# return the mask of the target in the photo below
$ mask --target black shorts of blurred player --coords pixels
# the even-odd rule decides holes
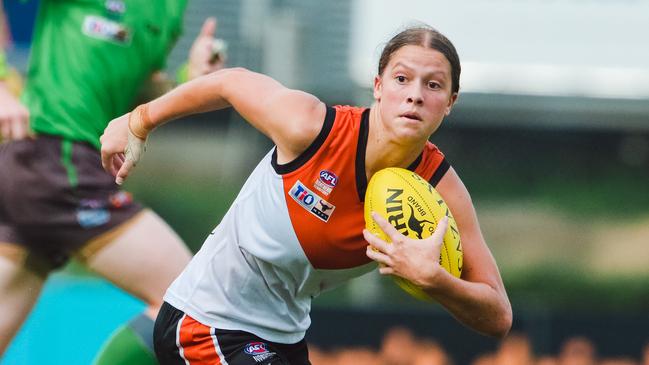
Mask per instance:
[[[0,164],[3,176],[0,180],[0,242],[8,242],[23,246],[35,262],[35,270],[43,275],[64,265],[71,256],[89,257],[111,240],[104,234],[116,228],[121,230],[127,227],[122,224],[134,218],[143,208],[132,200],[130,194],[119,189],[110,176],[101,167],[99,152],[89,144],[69,141],[58,137],[40,135],[36,138],[12,142],[0,146]]]

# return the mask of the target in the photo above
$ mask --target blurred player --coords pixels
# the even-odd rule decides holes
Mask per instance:
[[[308,351],[303,337],[310,323],[311,300],[323,291],[376,268],[374,261],[381,263],[380,273],[398,275],[417,284],[463,323],[482,333],[503,337],[511,326],[512,312],[497,266],[482,236],[471,199],[459,177],[429,138],[452,108],[459,92],[460,62],[454,47],[442,34],[428,27],[410,28],[393,37],[383,50],[374,84],[374,102],[370,108],[343,106],[329,107],[309,93],[288,89],[267,76],[241,69],[226,69],[195,80],[110,122],[101,139],[103,167],[115,175],[120,184],[143,153],[143,144],[153,128],[180,116],[233,106],[244,118],[276,144],[253,171],[232,206],[189,265],[168,290],[154,330],[156,353],[162,364],[308,364]],[[454,277],[439,265],[440,248],[448,220],[442,219],[432,237],[417,241],[403,236],[383,218],[373,216],[394,243],[390,245],[364,230],[363,201],[368,179],[378,170],[394,166],[412,169],[437,188],[454,214],[463,239],[464,263],[462,279]]]
[[[0,130],[6,143],[0,146],[0,310],[0,356],[4,351],[32,308],[48,275],[74,257],[90,269],[147,303],[146,312],[117,331],[96,360],[97,364],[142,364],[155,363],[152,347],[153,320],[158,313],[165,289],[189,261],[191,254],[177,235],[153,212],[132,201],[131,196],[117,187],[111,176],[100,168],[99,137],[109,121],[129,110],[144,95],[159,94],[169,89],[170,83],[161,71],[165,66],[165,59],[180,34],[186,1],[141,1],[101,0],[83,1],[41,0],[36,21],[24,94],[21,102],[6,90],[5,73],[0,73]],[[189,79],[222,68],[223,58],[215,60],[212,50],[216,25],[215,19],[207,19],[190,52],[187,69]]]

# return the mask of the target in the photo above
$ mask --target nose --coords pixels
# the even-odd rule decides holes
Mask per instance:
[[[414,85],[409,89],[408,93],[407,102],[410,104],[414,104],[418,106],[424,105],[423,104],[423,98],[421,90],[419,86],[415,85]]]

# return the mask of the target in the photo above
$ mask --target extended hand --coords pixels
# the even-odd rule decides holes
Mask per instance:
[[[102,166],[108,172],[116,177],[115,183],[121,185],[128,176],[132,168],[136,166],[145,150],[146,137],[142,139],[134,135],[129,127],[129,119],[133,113],[128,113],[111,121],[106,128],[103,135],[100,137]]]
[[[386,220],[373,211],[372,217],[392,242],[390,244],[371,233],[366,229],[362,231],[366,241],[370,244],[367,248],[366,255],[373,260],[382,265],[379,270],[381,274],[391,274],[404,278],[421,287],[430,287],[434,285],[437,277],[444,270],[439,264],[440,251],[445,233],[448,227],[448,217],[441,219],[434,232],[430,237],[421,240],[409,238],[398,231]]]
[[[30,117],[28,109],[16,99],[16,97],[10,93],[0,80],[0,136],[2,140],[17,140],[32,136],[29,126],[29,121]]]
[[[216,31],[217,23],[216,19],[212,17],[206,19],[199,34],[195,40],[189,52],[188,73],[188,77],[190,80],[195,78],[218,70],[223,68],[225,60],[223,55],[215,59],[214,56],[214,45],[216,40],[214,36]]]

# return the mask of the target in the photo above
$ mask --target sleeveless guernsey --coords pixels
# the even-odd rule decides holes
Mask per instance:
[[[294,162],[278,165],[274,148],[265,156],[252,173],[221,222],[210,235],[188,266],[169,288],[164,299],[173,306],[206,325],[221,329],[244,330],[272,342],[293,343],[301,340],[310,324],[311,300],[322,292],[374,269],[377,265],[364,255],[367,244],[361,235],[364,227],[363,200],[367,183],[364,161],[369,119],[369,109],[345,106],[328,107],[323,128],[313,143]],[[435,185],[450,167],[442,154],[430,141],[410,168]]]

